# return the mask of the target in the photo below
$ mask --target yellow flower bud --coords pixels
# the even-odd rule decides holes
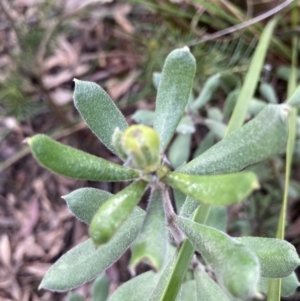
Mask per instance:
[[[132,160],[133,165],[137,168],[143,170],[147,172],[151,172],[156,171],[160,164],[160,155],[159,151],[160,141],[159,137],[156,131],[150,127],[143,125],[134,125],[126,129],[122,136],[122,147],[128,158]]]

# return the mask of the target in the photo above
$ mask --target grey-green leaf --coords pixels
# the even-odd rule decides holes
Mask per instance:
[[[198,301],[196,294],[196,284],[195,280],[191,280],[184,282],[181,287],[182,288],[181,299],[183,301]],[[206,299],[201,300],[202,301]]]
[[[261,94],[269,103],[273,103],[274,104],[278,103],[278,99],[274,89],[272,85],[268,83],[264,82],[262,82],[259,87],[259,90]]]
[[[113,195],[108,192],[99,189],[91,188],[81,188],[71,192],[71,193],[62,197],[66,201],[68,206],[71,211],[77,218],[86,223],[89,224],[100,206]],[[139,210],[141,209],[136,209]]]
[[[172,167],[177,168],[188,161],[190,153],[191,145],[191,138],[192,138],[191,134],[178,134],[172,143],[169,149],[169,155],[168,157]]]
[[[227,126],[222,122],[210,119],[206,119],[205,118],[204,123],[209,129],[212,132],[220,139],[222,139],[224,137],[226,130]]]
[[[186,199],[186,195],[180,191],[175,189],[173,189],[173,194],[176,207],[176,212],[180,212],[181,209],[184,204]]]
[[[155,116],[155,112],[154,111],[146,110],[137,110],[131,117],[136,123],[140,124],[149,125],[147,126],[152,126],[154,121]]]
[[[209,77],[205,83],[199,95],[191,105],[191,109],[196,111],[203,107],[207,102],[211,100],[213,94],[218,87],[220,83],[220,80],[221,74],[217,73]]]
[[[249,104],[249,106],[247,112],[249,114],[252,116],[255,116],[263,110],[267,105],[267,103],[262,101],[258,99],[253,98]]]
[[[182,134],[191,134],[195,132],[196,130],[194,123],[190,116],[186,115],[184,115],[181,119],[176,129],[176,132]]]
[[[187,196],[185,201],[180,211],[180,213],[179,215],[186,218],[190,218],[194,211],[198,208],[200,204],[199,201],[196,200],[191,197]]]
[[[119,181],[135,179],[139,176],[139,171],[113,163],[103,159],[79,150],[62,144],[43,134],[39,134],[27,139],[34,157],[41,165],[58,174],[77,179],[97,181]]]
[[[235,173],[231,174],[217,175],[199,176],[170,172],[161,180],[176,189],[180,190],[187,195],[203,203],[213,205],[219,205],[224,206],[239,202],[249,195],[253,190],[259,187],[257,179],[255,174],[251,172]]]
[[[226,207],[222,206],[213,206],[210,211],[210,213],[207,220],[205,224],[208,226],[215,228],[221,231],[226,232],[227,222],[227,212]]]
[[[178,217],[175,222],[187,236],[195,248],[202,256],[209,265],[211,265],[215,273],[219,284],[228,294],[235,298],[239,298],[244,300],[255,295],[260,275],[260,267],[258,259],[252,251],[226,234],[210,227],[200,224],[198,224],[182,217]]]
[[[217,301],[215,300],[222,301],[230,301],[230,300],[225,293],[218,284],[209,277],[206,272],[203,271],[199,268],[197,268],[194,273],[196,282],[196,285],[197,301]]]
[[[196,62],[188,47],[184,47],[172,51],[168,56],[163,67],[162,76],[158,88],[155,113],[154,128],[158,133],[161,141],[160,150],[163,152],[171,140],[184,111],[188,101],[196,68]]]
[[[222,120],[223,122],[223,115],[222,111],[218,108],[216,107],[212,107],[207,110],[207,114],[208,118],[213,120],[221,122]]]
[[[123,115],[106,92],[98,85],[92,82],[82,81],[75,79],[74,103],[81,116],[96,136],[112,151],[117,154],[117,152],[112,143],[112,135],[117,127],[123,132],[128,126],[126,121]]]
[[[206,135],[201,141],[199,145],[195,151],[193,155],[193,158],[195,158],[201,155],[202,154],[215,144],[215,138],[216,140],[215,134],[211,131],[206,134]]]
[[[286,241],[274,238],[250,237],[241,237],[235,239],[253,251],[258,257],[260,261],[261,267],[261,273],[262,277],[273,278],[282,278],[286,277],[291,274],[294,270],[300,263],[299,257],[296,250],[294,246]]]
[[[280,152],[283,148],[287,140],[288,130],[287,122],[288,116],[288,107],[285,105],[268,105],[261,113],[242,127],[234,132],[201,155],[178,169],[179,172],[199,175],[206,174],[215,174],[235,172],[239,171],[248,166],[268,158]]]
[[[290,296],[294,294],[296,289],[300,286],[300,283],[295,272],[294,272],[288,276],[281,279],[281,295],[282,297],[286,297]],[[268,292],[268,287],[270,278],[266,278],[262,277],[260,281],[260,285],[259,289],[261,293],[267,294]]]
[[[229,119],[233,111],[235,106],[240,92],[240,88],[236,88],[236,89],[230,92],[227,96],[225,100],[223,108],[224,114],[224,119]]]
[[[93,283],[92,290],[92,301],[106,301],[108,297],[109,293],[109,281],[108,277],[104,274],[103,274],[99,276],[98,276]]]
[[[151,293],[154,289],[159,279],[159,274],[152,272],[154,271],[149,271],[140,275],[139,275],[128,281],[122,285],[113,293],[109,299],[109,301],[138,301],[145,300]]]
[[[135,267],[139,262],[144,261],[150,265],[157,270],[161,269],[165,261],[167,252],[168,242],[168,234],[166,224],[163,202],[162,191],[160,190],[152,190],[150,197],[145,220],[143,225],[137,238],[132,248],[132,253],[130,263],[131,266]]]
[[[172,274],[173,269],[176,261],[176,257],[177,253],[175,253],[175,256],[174,256],[170,259],[168,263],[161,272],[160,275],[159,279],[156,286],[155,287],[152,291],[148,300],[146,301],[159,301],[161,300],[164,293],[165,288]]]
[[[145,214],[140,211],[139,213],[135,212],[126,220],[121,228],[117,232],[113,238],[106,244],[102,245],[98,248],[95,247],[91,239],[89,239],[78,245],[66,253],[48,270],[39,287],[42,288],[54,291],[67,291],[79,286],[93,279],[100,274],[118,259],[122,255],[135,239],[143,222]]]
[[[84,300],[83,296],[80,295],[75,292],[72,292],[68,293],[67,297],[67,301],[85,301],[85,298]]]
[[[300,102],[300,85],[288,100],[287,99],[287,104],[291,106],[299,106]]]

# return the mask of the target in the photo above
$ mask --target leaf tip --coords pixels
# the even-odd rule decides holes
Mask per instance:
[[[190,48],[188,46],[184,46],[182,49],[182,51],[190,52]]]
[[[281,105],[281,109],[282,107],[283,114],[288,115],[291,109],[291,106],[288,104],[284,103],[282,104]]]
[[[27,144],[30,146],[31,146],[32,142],[32,137],[29,137],[25,138],[22,142],[22,143]]]
[[[260,189],[260,187],[261,187],[259,182],[257,181],[259,180],[255,180],[253,183],[253,189],[256,190]]]
[[[47,288],[44,286],[44,278],[39,285],[38,287],[38,291],[39,290]]]

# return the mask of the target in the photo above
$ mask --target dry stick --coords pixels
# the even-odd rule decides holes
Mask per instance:
[[[20,42],[21,41],[20,36],[21,36],[19,28],[15,25],[15,20],[10,13],[10,12],[7,6],[8,6],[7,2],[2,0],[0,2],[0,6],[3,12],[9,21],[10,22],[10,26],[15,32],[18,46],[21,47]]]
[[[187,46],[191,46],[202,43],[207,41],[216,39],[228,34],[229,34],[247,27],[259,22],[279,12],[292,3],[295,0],[286,0],[286,1],[282,3],[276,7],[252,19],[225,29],[217,32],[213,34],[205,35],[200,39],[192,41],[191,42],[187,44]]]
[[[4,171],[6,169],[18,161],[22,158],[30,153],[30,148],[29,146],[25,146],[19,151],[1,164],[0,165],[0,172]],[[59,139],[65,137],[78,131],[85,128],[86,126],[85,122],[83,121],[82,121],[70,127],[56,133],[50,136],[54,139]]]

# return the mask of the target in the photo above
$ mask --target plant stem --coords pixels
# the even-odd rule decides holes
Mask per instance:
[[[195,250],[189,240],[185,239],[182,244],[178,253],[177,260],[176,258],[175,266],[169,279],[169,281],[165,288],[164,292],[160,300],[163,301],[171,301],[175,300],[185,275],[193,256]],[[197,208],[195,212],[192,220],[195,222],[205,224],[209,214],[211,206],[203,204]]]
[[[177,245],[180,245],[182,242],[184,238],[182,231],[176,226],[174,222],[176,217],[176,214],[173,208],[170,197],[169,198],[168,188],[164,185],[162,188],[163,201],[164,205],[165,212],[168,226],[170,230]]]

